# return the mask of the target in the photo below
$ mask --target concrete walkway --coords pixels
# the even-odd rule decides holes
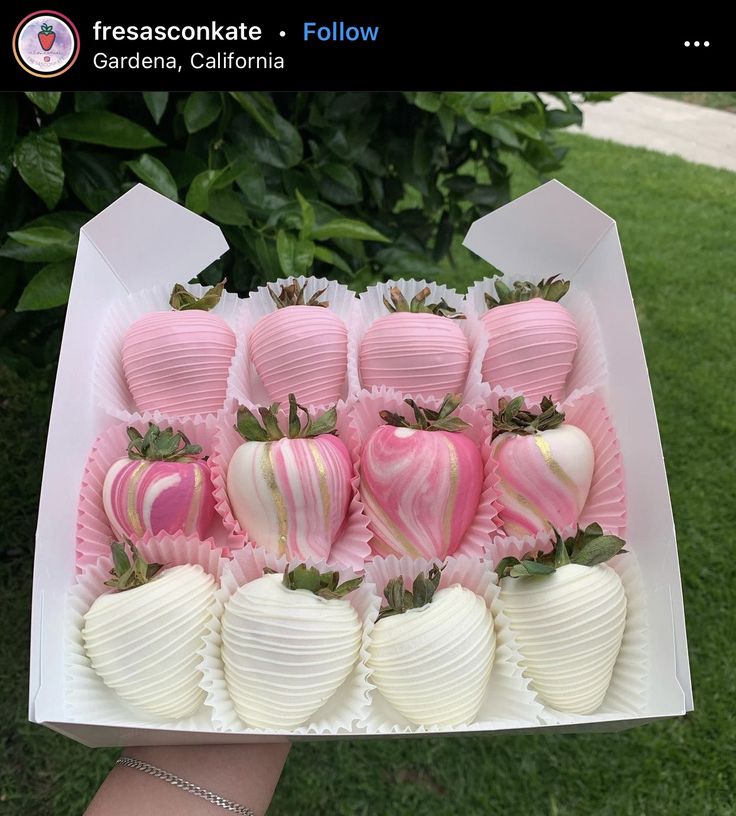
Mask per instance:
[[[736,114],[642,93],[630,92],[615,97],[609,102],[580,105],[584,115],[582,128],[571,128],[570,130],[632,146],[649,148],[663,153],[676,155],[693,162],[736,171]]]

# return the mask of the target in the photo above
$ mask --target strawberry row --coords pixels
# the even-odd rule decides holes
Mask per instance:
[[[96,441],[84,472],[78,510],[77,563],[89,565],[108,552],[110,539],[127,537],[136,542],[161,532],[197,535],[233,552],[250,543],[293,561],[311,558],[358,571],[377,554],[443,559],[450,554],[497,558],[525,550],[539,532],[549,541],[554,528],[566,534],[595,522],[617,536],[625,531],[626,508],[622,461],[614,428],[599,392],[578,392],[556,407],[545,402],[538,412],[523,409],[519,401],[489,396],[489,408],[462,403],[458,395],[418,401],[382,387],[365,392],[322,413],[301,406],[294,398],[282,407],[242,405],[237,413],[155,424],[143,419],[114,425]]]
[[[530,407],[546,396],[557,402],[578,388],[598,386],[605,378],[605,363],[593,306],[583,292],[569,291],[569,283],[551,279],[534,284],[517,280],[511,287],[499,279],[486,279],[474,285],[465,297],[440,284],[405,279],[374,285],[358,296],[341,284],[323,279],[297,278],[260,288],[243,299],[223,291],[221,284],[208,291],[199,286],[162,286],[138,292],[110,306],[93,376],[96,399],[108,414],[125,420],[147,412],[158,417],[200,417],[223,410],[234,402],[260,404],[285,401],[294,392],[304,405],[315,406],[345,400],[366,388],[386,387],[424,397],[442,398],[447,393],[463,392],[468,403],[481,403],[491,391],[506,398],[524,394]]]
[[[590,527],[572,539],[558,538],[553,554],[504,559],[494,572],[490,563],[466,556],[437,560],[377,557],[361,577],[348,570],[330,571],[322,561],[295,565],[248,545],[227,561],[219,550],[195,538],[158,536],[136,545],[114,544],[112,554],[81,572],[70,596],[67,704],[71,720],[85,721],[93,710],[97,721],[216,731],[264,730],[291,733],[387,732],[447,729],[477,730],[591,714],[605,705],[635,711],[643,670],[635,645],[642,626],[627,569],[603,563],[618,553],[624,542]]]

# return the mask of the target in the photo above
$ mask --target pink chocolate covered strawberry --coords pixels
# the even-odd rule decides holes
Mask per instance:
[[[524,394],[528,402],[538,404],[543,396],[549,396],[555,402],[563,398],[566,380],[571,370],[578,343],[576,324],[567,309],[558,302],[568,291],[570,283],[552,277],[537,284],[516,281],[512,290],[500,281],[495,283],[497,300],[486,293],[485,298],[489,310],[481,318],[490,340],[482,365],[482,378],[492,386],[498,386]]]
[[[490,448],[501,478],[498,486],[502,508],[500,515],[506,534],[521,536],[544,530],[563,529],[577,522],[588,496],[594,469],[594,451],[590,439],[581,429],[564,421],[565,417],[548,398],[542,398],[540,414],[522,410],[523,396],[510,401],[500,400],[498,413],[494,413],[494,438]]]
[[[326,560],[345,520],[352,495],[353,465],[347,448],[335,434],[336,411],[334,407],[312,420],[307,409],[297,404],[294,395],[290,393],[288,426],[285,433],[278,424],[278,404],[258,409],[263,423],[244,405],[239,408],[236,428],[246,441],[234,453],[227,471],[227,492],[233,513],[242,528],[256,544],[292,559],[312,557]],[[303,411],[305,422],[300,421],[298,411]]]
[[[103,506],[115,535],[120,538],[139,538],[146,533],[179,532],[204,538],[214,514],[213,487],[208,463],[199,457],[202,451],[200,446],[191,444],[185,435],[170,428],[162,430],[150,422],[147,432],[142,436],[135,427],[128,428],[128,455],[114,462],[107,473],[103,485]]]
[[[408,303],[398,287],[393,287],[390,292],[391,302],[384,297],[384,303],[391,313],[380,318],[370,325],[361,343],[359,357],[360,378],[362,386],[367,388],[384,385],[406,393],[427,395],[442,398],[446,393],[459,391],[464,387],[470,362],[470,348],[466,336],[454,319],[464,319],[442,300],[434,304],[425,303],[431,290],[426,286]]]
[[[325,289],[319,290],[306,299],[304,288],[295,279],[289,285],[283,286],[280,295],[267,288],[278,309],[259,320],[249,337],[249,352],[257,372],[270,398],[275,401],[284,401],[291,392],[297,391],[305,404],[322,404],[342,399],[347,372],[347,327],[339,316],[328,308],[328,303],[319,300]]]
[[[457,550],[477,510],[483,481],[483,462],[477,445],[462,432],[468,423],[451,415],[461,402],[461,396],[448,394],[437,411],[420,407],[411,399],[404,400],[414,411],[415,422],[409,422],[402,415],[384,411],[379,415],[387,423],[372,432],[362,449],[360,492],[374,537],[373,547],[379,554],[443,559]]]
[[[223,319],[209,312],[219,301],[225,286],[223,282],[208,291],[202,298],[196,298],[178,283],[174,288],[170,300],[172,311],[147,313],[130,326],[124,339],[122,353],[124,375],[138,410],[182,416],[216,412],[223,407],[230,364],[237,344],[233,331]]]

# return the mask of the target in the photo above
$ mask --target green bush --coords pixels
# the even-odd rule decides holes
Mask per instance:
[[[37,93],[0,95],[0,312],[0,344],[38,360],[53,357],[71,279],[79,226],[139,181],[220,224],[233,251],[199,276],[207,284],[227,276],[229,289],[242,293],[267,280],[312,270],[357,286],[381,276],[433,277],[440,273],[439,262],[450,255],[453,235],[464,232],[471,220],[509,200],[508,154],[517,154],[540,175],[558,169],[566,151],[553,140],[552,129],[581,122],[581,113],[565,92],[554,93],[564,107],[551,110],[536,93],[249,93]],[[588,98],[606,98],[611,94],[583,94]]]

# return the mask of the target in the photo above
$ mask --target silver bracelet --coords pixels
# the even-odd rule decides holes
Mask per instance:
[[[204,799],[210,803],[227,811],[245,816],[255,816],[254,812],[247,807],[235,803],[169,772],[141,760],[126,756],[121,756],[116,760],[116,764],[140,771],[170,784],[186,792]]]

